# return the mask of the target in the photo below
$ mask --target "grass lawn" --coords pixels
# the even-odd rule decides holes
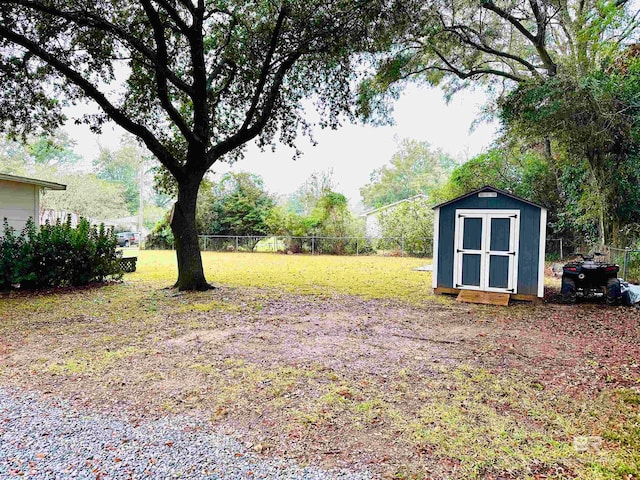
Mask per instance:
[[[432,263],[430,259],[377,257],[347,257],[246,253],[235,253],[203,252],[203,260],[207,277],[213,284],[241,287],[271,288],[292,293],[319,295],[330,295],[336,293],[359,295],[369,298],[403,299],[412,302],[420,302],[428,298],[433,299],[430,274],[415,272],[412,268]],[[177,276],[175,253],[168,251],[143,251],[140,257],[138,270],[125,278],[132,282],[152,283],[160,287],[172,284]]]
[[[128,413],[134,418],[185,413],[201,416],[235,435],[259,454],[295,458],[298,462],[369,470],[381,478],[417,479],[430,478],[523,478],[638,479],[640,468],[640,318],[636,309],[595,304],[561,305],[553,302],[553,281],[549,280],[550,302],[539,306],[524,304],[504,308],[459,304],[450,298],[431,296],[431,273],[412,270],[431,261],[406,258],[307,256],[252,253],[203,253],[207,278],[220,288],[208,292],[182,293],[167,288],[177,277],[174,252],[140,251],[137,272],[125,275],[124,282],[97,288],[0,295],[0,385],[15,386],[65,398],[87,408]]]

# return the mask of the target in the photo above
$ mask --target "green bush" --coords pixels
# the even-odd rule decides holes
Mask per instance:
[[[4,219],[4,233],[0,238],[0,290],[7,290],[13,288],[43,288],[61,286],[80,286],[95,282],[103,282],[109,278],[117,279],[121,278],[120,253],[116,251],[117,241],[112,229],[105,229],[104,224],[99,227],[91,226],[87,219],[82,219],[76,228],[71,227],[71,222],[69,217],[65,223],[58,222],[54,225],[47,223],[38,230],[31,218],[19,235]]]
[[[31,230],[29,223],[21,235],[17,235],[15,229],[9,226],[6,217],[3,222],[4,230],[4,234],[0,239],[0,289],[7,289],[14,285],[19,285],[25,282],[31,282],[35,280],[35,273],[32,268],[34,263],[32,243],[29,241]]]
[[[174,237],[169,222],[169,215],[167,215],[159,222],[158,222],[152,231],[145,239],[145,249],[153,250],[156,249],[172,249],[174,245]]]
[[[415,198],[389,209],[381,211],[378,216],[382,237],[391,239],[385,247],[390,250],[398,250],[412,256],[427,257],[432,254],[433,234],[433,213],[431,201],[427,198]]]

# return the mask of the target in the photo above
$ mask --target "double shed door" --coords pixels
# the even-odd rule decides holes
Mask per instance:
[[[454,276],[454,284],[455,288],[511,293],[517,293],[518,248],[519,238],[519,218],[520,212],[516,210],[456,210]]]

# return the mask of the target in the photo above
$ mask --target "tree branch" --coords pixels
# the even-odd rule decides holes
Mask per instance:
[[[41,59],[60,73],[71,83],[81,89],[87,97],[95,101],[112,120],[124,129],[142,139],[145,144],[149,149],[170,172],[178,179],[183,177],[182,168],[178,162],[147,128],[128,117],[124,112],[114,105],[92,84],[79,73],[57,56],[52,54],[33,41],[15,32],[0,24],[0,38],[4,38],[15,44],[19,45]]]
[[[433,51],[447,67],[447,68],[433,66],[428,69],[450,72],[462,79],[466,79],[478,75],[491,75],[500,76],[514,81],[520,83],[526,80],[524,78],[501,70],[493,69],[473,69],[465,72],[456,67],[442,54],[438,50],[434,48]]]
[[[187,34],[189,27],[184,21],[180,15],[177,9],[169,2],[165,0],[155,0],[167,13],[175,23],[181,33]],[[183,4],[189,2],[184,2]]]
[[[482,39],[482,36],[472,28],[464,25],[452,25],[448,27],[444,27],[445,31],[452,33],[457,36],[464,43],[480,51],[502,58],[509,59],[521,64],[536,76],[539,76],[539,73],[534,65],[523,58],[513,54],[495,49],[486,44]],[[468,35],[463,35],[459,30],[468,30],[478,37],[482,43],[478,43],[472,40]]]
[[[205,161],[204,155],[206,147],[209,143],[209,138],[211,130],[211,121],[209,115],[208,89],[207,89],[208,81],[206,67],[204,39],[204,24],[205,8],[203,0],[198,0],[198,6],[194,9],[193,18],[193,23],[188,36],[192,66],[193,86],[195,96],[202,101],[193,100],[193,117],[194,133],[197,140],[200,145],[202,155],[197,156],[197,161],[203,165]]]
[[[521,21],[509,13],[495,5],[492,0],[481,0],[481,6],[493,12],[502,18],[506,20],[525,36],[536,49],[544,65],[550,76],[554,76],[557,71],[557,66],[548,53],[544,45],[544,33],[546,30],[546,25],[544,22],[544,15],[539,11],[536,0],[530,0],[533,12],[536,17],[536,21],[538,28],[536,35],[532,34],[521,22]]]
[[[233,31],[237,23],[236,17],[231,16],[231,22],[227,31],[224,42],[216,50],[216,56],[220,54],[230,43],[232,38]],[[213,69],[207,80],[207,90],[210,89],[213,82],[217,75],[219,75],[226,64],[231,64],[226,59],[222,59]]]
[[[156,83],[159,99],[162,106],[188,142],[194,141],[195,137],[182,115],[176,110],[171,101],[167,82],[168,60],[168,55],[165,35],[165,31],[158,13],[151,4],[150,0],[141,0],[141,2],[154,32],[154,38],[157,50],[157,58],[154,64],[156,75]]]
[[[273,56],[277,47],[282,27],[287,14],[287,9],[283,6],[279,13],[274,30],[271,37],[269,48],[265,57],[257,84],[254,93],[249,110],[248,110],[243,124],[240,129],[240,131],[247,130],[254,117],[258,104],[263,92],[270,69]]]
[[[528,39],[533,43],[535,43],[535,37],[518,19],[507,12],[501,9],[494,4],[492,0],[481,0],[481,6],[486,9],[492,11],[502,18],[506,20],[510,23]]]
[[[214,116],[220,101],[223,96],[228,90],[232,83],[235,77],[237,70],[237,66],[231,62],[227,62],[231,70],[222,84],[216,91],[212,91],[210,83],[207,85],[207,89],[208,93],[212,98],[213,102],[212,107],[212,112],[214,112]],[[222,70],[222,65],[219,70],[216,74],[216,76],[220,74]]]
[[[251,127],[239,129],[235,134],[220,142],[210,149],[206,154],[208,169],[220,157],[257,136],[269,120],[277,99],[286,74],[300,57],[301,53],[298,52],[290,54],[288,58],[283,61],[276,72],[263,107],[261,113]]]
[[[40,1],[28,0],[12,0],[12,3],[49,15],[70,21],[81,27],[91,27],[113,35],[124,43],[130,46],[133,50],[138,52],[153,63],[157,63],[157,57],[156,53],[133,35],[126,29],[124,29],[104,18],[87,11],[76,12],[74,11],[66,11],[59,8],[52,7],[50,3],[44,3]],[[171,83],[188,95],[192,95],[192,88],[172,71],[167,69],[166,74]]]

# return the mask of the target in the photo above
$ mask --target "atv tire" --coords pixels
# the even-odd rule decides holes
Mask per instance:
[[[573,279],[562,276],[561,291],[562,302],[568,304],[574,304],[576,301],[576,287],[575,282]]]
[[[616,278],[612,278],[607,281],[606,292],[606,305],[614,305],[620,300],[621,296],[621,292],[620,281]]]

